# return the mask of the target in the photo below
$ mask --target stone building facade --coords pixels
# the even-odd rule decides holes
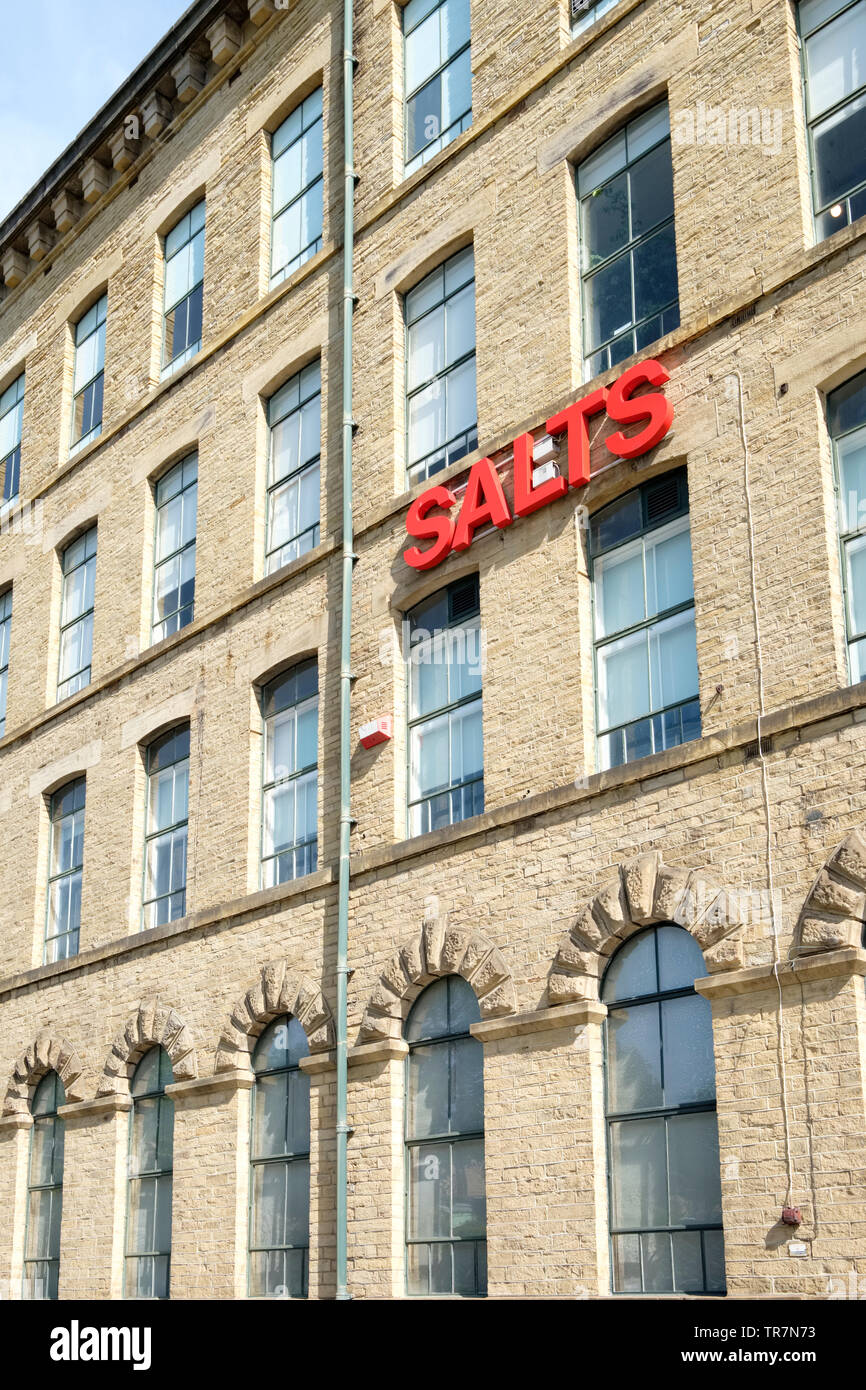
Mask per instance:
[[[459,6],[356,0],[355,112],[354,518],[353,730],[391,716],[390,738],[352,753],[349,1032],[348,1284],[353,1297],[405,1297],[413,1210],[405,1124],[409,1010],[439,978],[463,978],[478,1002],[469,1030],[483,1062],[483,1192],[463,1193],[487,1252],[488,1296],[714,1293],[822,1297],[866,1267],[866,696],[856,668],[856,525],[840,520],[840,448],[832,395],[866,369],[866,223],[858,219],[858,170],[824,214],[817,110],[842,113],[857,82],[822,62],[808,26],[844,21],[863,43],[863,7],[777,0],[628,0],[571,8],[569,0],[471,0],[468,49]],[[8,595],[6,728],[0,744],[0,1277],[21,1297],[40,1212],[33,1162],[40,1082],[57,1073],[64,1143],[57,1285],[60,1298],[118,1298],[130,1291],[130,1121],[139,1062],[160,1047],[171,1062],[170,1297],[239,1299],[256,1293],[250,1230],[254,1048],[276,1021],[300,1022],[310,1106],[307,1296],[335,1296],[335,975],[339,798],[342,212],[342,7],[323,0],[200,0],[0,228],[0,394],[21,424],[0,524],[0,603]],[[686,1284],[612,1242],[607,962],[632,936],[672,922],[701,948],[696,990],[711,1012],[719,1154],[712,1156],[724,1241],[723,1277]],[[623,758],[600,752],[598,562],[592,520],[608,505],[684,468],[692,578],[699,727]],[[604,449],[612,424],[592,422],[590,482],[507,526],[481,526],[471,545],[425,571],[405,563],[407,510],[432,485],[462,491],[471,464],[490,457],[511,496],[513,441],[529,431],[541,459],[551,418],[648,356],[663,365],[674,425],[652,450],[632,460]],[[477,576],[484,806],[415,824],[405,615],[467,576]],[[476,420],[433,475],[411,474],[413,359],[405,309],[414,289],[436,296],[436,273],[472,248]],[[630,290],[639,289],[639,139],[661,110],[671,133],[653,137],[672,171],[676,313],[628,344],[598,326],[590,236],[633,243]],[[285,675],[314,660],[318,676],[316,788],[300,869],[262,870],[269,818],[266,701]],[[274,396],[316,363],[320,372],[319,515],[273,562]],[[154,825],[147,797],[155,739],[188,730],[183,898],[144,926]],[[161,608],[160,481],[197,456],[194,604],[179,580]],[[626,229],[621,202],[579,198],[581,169],[606,146],[632,181]],[[441,61],[418,99],[405,53],[415,23],[436,22]],[[62,864],[55,853],[64,791],[81,784],[82,807]],[[278,184],[296,177],[301,225],[275,225]],[[83,320],[105,298],[101,382]],[[78,934],[46,931],[60,889]],[[278,144],[296,152],[313,129],[299,172],[277,172]],[[587,362],[603,337],[617,344],[610,368]],[[72,546],[93,564],[73,597]],[[471,66],[471,112],[458,108]]]

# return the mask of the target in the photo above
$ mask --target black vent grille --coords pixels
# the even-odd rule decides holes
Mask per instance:
[[[478,576],[473,574],[452,584],[449,590],[449,621],[454,622],[459,621],[475,614],[479,611],[479,587]]]
[[[647,485],[645,494],[646,518],[648,524],[654,524],[670,514],[674,514],[682,510],[684,500],[681,495],[681,476],[677,473],[666,475],[658,480]]]

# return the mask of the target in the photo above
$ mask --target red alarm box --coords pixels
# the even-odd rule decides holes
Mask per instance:
[[[364,748],[369,749],[391,739],[393,730],[393,723],[392,716],[387,716],[369,722],[361,726],[359,733],[360,742]]]

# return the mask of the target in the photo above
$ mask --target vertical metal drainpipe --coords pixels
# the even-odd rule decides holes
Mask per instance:
[[[353,316],[355,300],[353,278],[354,246],[354,35],[353,0],[344,0],[343,29],[344,165],[343,288],[342,431],[342,580],[340,696],[340,831],[336,989],[337,1001],[336,1191],[336,1300],[350,1299],[347,1281],[347,1147],[350,1130],[347,1120],[347,1030],[348,938],[351,812],[351,687],[352,581],[355,562],[353,524]]]

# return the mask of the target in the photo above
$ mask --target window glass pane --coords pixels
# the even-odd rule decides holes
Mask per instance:
[[[423,390],[412,396],[409,402],[408,453],[410,463],[422,458],[431,453],[445,441],[445,388],[442,378],[436,380]]]
[[[661,1007],[664,1066],[664,1102],[666,1106],[690,1104],[715,1100],[715,1078],[711,1010],[707,1000],[694,993],[685,997],[664,1001]]]
[[[649,677],[646,633],[641,631],[630,636],[617,639],[598,650],[598,693],[599,727],[603,729],[626,723],[647,712],[650,707]]]
[[[440,66],[443,60],[441,45],[441,29],[438,11],[434,12],[411,32],[406,32],[405,45],[405,83],[407,93],[412,93]],[[408,21],[404,19],[404,32]]]
[[[607,340],[629,326],[633,320],[631,296],[631,264],[628,255],[619,258],[584,281],[585,316],[588,345],[594,346]]]
[[[476,1039],[470,1037],[448,1044],[451,1056],[452,1097],[451,1130],[457,1133],[470,1133],[484,1129],[483,1091],[483,1047]]]
[[[853,7],[806,40],[805,49],[809,115],[813,117],[820,114],[866,84],[866,5],[861,4]]]
[[[637,1293],[642,1291],[642,1284],[640,1250],[640,1236],[636,1234],[614,1236],[612,1242],[613,1270],[613,1289],[618,1292]]]
[[[714,1112],[701,1112],[668,1117],[668,1159],[670,1167],[670,1224],[705,1223],[721,1223],[721,1203],[717,1122]]]
[[[634,161],[646,151],[670,134],[669,110],[666,102],[662,102],[629,123],[626,133],[629,160]]]
[[[620,131],[601,147],[597,152],[581,163],[578,170],[578,189],[582,197],[592,192],[626,166],[626,155],[625,132]]]
[[[446,440],[452,440],[465,431],[474,430],[477,418],[476,389],[476,362],[474,357],[452,370],[445,379],[447,390],[446,423]],[[469,442],[466,453],[475,447],[475,439]],[[448,462],[455,462],[456,458],[450,458]]]
[[[449,1132],[449,1048],[441,1045],[414,1048],[407,1061],[407,1137],[417,1138]]]
[[[701,1232],[683,1232],[674,1234],[671,1238],[673,1257],[673,1281],[671,1286],[678,1291],[689,1293],[701,1293],[704,1288],[703,1264],[701,1253]]]
[[[672,925],[664,925],[656,929],[654,933],[658,949],[660,981],[660,989],[664,991],[691,987],[697,978],[706,974],[706,968],[701,950],[697,942],[686,929]]]
[[[629,217],[628,176],[624,171],[585,200],[583,206],[584,252],[584,270],[590,269],[625,246],[629,239]]]
[[[594,566],[596,636],[606,636],[626,629],[645,619],[643,542],[637,540],[597,560]]]
[[[725,1276],[724,1247],[723,1233],[719,1231],[705,1231],[703,1235],[704,1258],[706,1271],[706,1289],[711,1292],[724,1292],[726,1284]]]
[[[449,739],[449,719],[447,713],[427,721],[424,725],[410,731],[410,757],[411,795],[413,799],[433,792],[448,785],[450,776]]]
[[[454,59],[441,75],[442,125],[443,134],[471,108],[471,64],[470,51],[467,49]]]
[[[409,1239],[439,1237],[448,1237],[451,1233],[451,1145],[445,1144],[421,1144],[408,1150],[410,1170]]]
[[[412,1042],[422,1038],[428,1039],[448,1035],[452,1030],[449,1025],[449,995],[447,979],[442,979],[430,985],[421,993],[411,1009],[405,1031],[406,1040]],[[455,1027],[453,1031],[460,1031]]]
[[[608,1108],[613,1114],[658,1107],[663,1103],[659,1021],[659,1007],[656,1002],[612,1011],[608,1017],[607,1042]]]
[[[615,1122],[610,1127],[612,1182],[612,1223],[614,1227],[643,1228],[669,1224],[666,1179],[665,1119],[660,1118]]]
[[[443,369],[445,362],[445,308],[441,305],[411,324],[408,333],[408,385],[410,390],[430,379]]]
[[[640,236],[674,215],[673,177],[670,145],[666,143],[658,146],[631,167],[629,174],[631,197],[632,237]]]
[[[837,454],[839,465],[841,530],[852,531],[866,525],[866,431],[859,432],[837,441]]]
[[[650,616],[689,601],[693,598],[693,589],[689,518],[682,517],[647,536],[645,541],[646,567],[647,611]]]
[[[650,316],[677,298],[677,271],[674,227],[672,223],[635,247],[633,252],[635,320]]]
[[[693,696],[698,692],[698,679],[694,611],[688,610],[669,619],[661,621],[649,630],[650,677],[652,709],[660,709]]]
[[[635,936],[616,952],[604,976],[602,995],[604,1001],[611,1002],[620,999],[635,998],[645,994],[655,993],[658,989],[656,962],[655,933],[645,932]]]
[[[846,573],[849,619],[849,631],[852,635],[866,632],[866,537],[861,537],[845,543]]]
[[[668,1233],[656,1232],[647,1232],[640,1236],[643,1279],[643,1291],[650,1293],[663,1293],[671,1290],[673,1286],[671,1255],[671,1238]]]
[[[819,207],[824,207],[843,197],[866,178],[866,96],[860,95],[845,107],[817,124],[813,129],[814,169],[816,188],[816,199]]]
[[[484,1237],[486,1224],[486,1208],[483,1139],[456,1142],[452,1148],[452,1233],[462,1238]]]

